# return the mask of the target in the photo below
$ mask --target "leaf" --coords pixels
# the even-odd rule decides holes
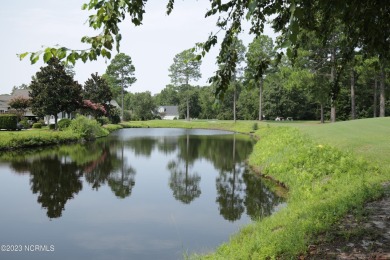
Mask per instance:
[[[48,52],[45,51],[43,58],[44,62],[47,63],[52,57],[52,53],[50,51]]]
[[[24,52],[26,53],[18,54],[16,55],[18,56],[20,60],[24,59],[29,53],[30,52]]]
[[[39,52],[31,53],[30,59],[31,63],[31,64],[35,64],[39,59],[39,57],[42,53],[42,51],[37,51]]]

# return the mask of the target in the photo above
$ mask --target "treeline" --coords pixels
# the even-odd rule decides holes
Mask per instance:
[[[124,109],[132,112],[129,116],[136,120],[149,119],[153,118],[152,111],[154,107],[164,105],[179,105],[180,118],[187,118],[187,102],[189,103],[189,118],[231,120],[235,119],[244,120],[256,120],[260,119],[273,120],[278,117],[291,117],[295,120],[345,120],[383,116],[390,113],[390,105],[388,83],[389,66],[379,62],[379,58],[357,50],[352,54],[353,58],[351,62],[344,62],[343,57],[339,57],[339,46],[337,40],[326,44],[319,43],[314,39],[305,39],[305,48],[298,48],[294,59],[289,59],[285,56],[279,57],[275,51],[273,40],[267,36],[259,36],[246,49],[241,41],[237,40],[238,57],[244,57],[234,73],[230,84],[223,96],[215,97],[216,89],[215,85],[205,86],[196,86],[188,84],[188,76],[177,84],[177,76],[171,74],[172,84],[168,85],[159,93],[153,96],[149,92],[125,94]],[[263,66],[263,76],[259,78],[257,69]],[[334,83],[336,75],[339,79],[336,88]]]

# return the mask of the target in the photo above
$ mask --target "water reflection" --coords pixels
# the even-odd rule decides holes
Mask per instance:
[[[197,165],[206,161],[215,168],[217,174],[215,178],[215,197],[210,199],[216,201],[221,216],[225,219],[232,222],[240,219],[245,210],[252,219],[271,214],[275,206],[280,203],[280,199],[267,189],[261,180],[249,172],[245,164],[245,160],[252,151],[253,141],[248,137],[240,135],[225,134],[212,136],[202,135],[195,135],[189,129],[176,135],[161,136],[156,134],[144,135],[135,135],[128,129],[126,131],[92,143],[69,145],[18,152],[1,153],[0,160],[9,162],[10,167],[17,173],[30,174],[31,193],[38,195],[37,201],[45,209],[49,218],[57,218],[61,216],[67,202],[78,194],[83,189],[83,182],[93,190],[97,191],[104,186],[109,187],[115,197],[122,199],[130,197],[136,184],[137,170],[141,174],[143,169],[136,166],[136,158],[148,158],[150,165],[157,161],[155,153],[163,154],[165,162],[169,187],[174,198],[181,203],[190,204],[202,195],[201,184],[202,177],[210,173],[202,171]]]
[[[41,204],[43,208],[47,209],[47,216],[50,218],[57,218],[61,216],[67,201],[73,198],[82,188],[82,183],[80,179],[81,173],[75,163],[67,160],[61,160],[61,157],[55,155],[51,157],[38,158],[37,160],[32,161],[29,167],[31,176],[30,177],[31,190],[34,194],[38,194],[37,202]]]
[[[171,173],[169,185],[173,192],[173,196],[178,200],[185,204],[189,204],[191,202],[196,198],[200,196],[201,192],[199,183],[200,183],[201,178],[198,173],[194,172],[190,172],[190,168],[197,157],[193,155],[190,151],[195,151],[195,153],[198,151],[197,146],[200,143],[196,139],[192,139],[191,145],[190,140],[188,132],[184,138],[180,137],[178,141],[179,152],[177,160],[173,160],[169,162],[167,167]]]

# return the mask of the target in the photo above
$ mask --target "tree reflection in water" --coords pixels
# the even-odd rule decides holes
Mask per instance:
[[[30,179],[31,189],[34,194],[38,194],[38,198],[37,200],[42,206],[42,207],[47,209],[47,216],[50,218],[57,218],[61,216],[67,201],[73,198],[82,188],[82,183],[80,179],[81,173],[77,166],[74,162],[68,162],[57,156],[47,157],[32,161],[30,168]]]
[[[127,158],[129,153],[137,157],[144,157],[153,160],[152,153],[157,150],[161,154],[174,156],[172,160],[167,160],[168,182],[174,198],[184,204],[189,204],[202,195],[200,185],[202,173],[194,168],[195,162],[201,160],[209,161],[216,170],[218,174],[215,180],[215,184],[217,195],[215,200],[221,216],[225,219],[232,222],[240,219],[244,211],[253,219],[269,215],[282,200],[269,190],[260,178],[251,173],[244,162],[252,151],[253,141],[241,135],[193,135],[190,129],[184,135],[154,136],[138,136],[124,135],[120,138],[114,135],[109,138],[100,139],[92,143],[68,145],[42,149],[26,150],[22,152],[9,152],[0,155],[1,160],[9,162],[14,171],[20,174],[30,174],[30,183],[32,192],[38,195],[38,201],[47,212],[48,218],[57,218],[61,216],[67,201],[73,198],[82,188],[82,178],[95,190],[106,184],[117,198],[126,198],[131,195],[135,184],[136,168],[130,165]]]
[[[187,131],[187,133],[185,140],[185,149],[181,149],[180,150],[177,161],[169,161],[167,168],[171,172],[169,184],[170,188],[172,189],[174,198],[186,204],[190,203],[196,198],[200,196],[201,192],[199,182],[200,184],[201,177],[196,173],[189,173],[190,166],[197,157],[190,153],[191,150],[197,152],[196,146],[190,148],[190,139]],[[179,141],[179,147],[183,148],[183,137]]]

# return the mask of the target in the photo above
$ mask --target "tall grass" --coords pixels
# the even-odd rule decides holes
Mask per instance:
[[[380,195],[379,183],[387,178],[378,168],[374,167],[367,161],[348,152],[344,152],[327,145],[320,145],[300,133],[297,129],[281,127],[264,127],[257,132],[262,138],[256,145],[253,152],[249,159],[249,164],[259,166],[262,173],[270,176],[286,184],[289,189],[288,206],[274,215],[245,228],[237,235],[233,236],[230,242],[219,247],[215,253],[204,258],[209,259],[261,259],[281,257],[285,259],[293,258],[306,250],[309,243],[314,239],[316,235],[329,229],[333,224],[350,210],[360,207],[368,199]]]

